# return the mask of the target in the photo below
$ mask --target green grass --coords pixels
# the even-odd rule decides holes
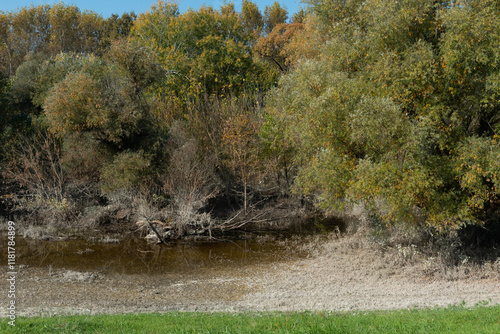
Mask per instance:
[[[150,333],[385,333],[500,333],[500,306],[465,308],[464,305],[438,309],[420,309],[347,313],[311,312],[289,313],[195,313],[135,314],[84,316],[57,316],[53,317],[17,318],[15,327],[9,326],[6,319],[2,319],[0,326],[1,333]]]

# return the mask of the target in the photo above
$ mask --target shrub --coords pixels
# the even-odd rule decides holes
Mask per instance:
[[[24,205],[32,208],[37,207],[63,207],[67,206],[67,201],[65,197],[65,187],[67,180],[66,175],[63,168],[61,156],[61,142],[53,136],[42,132],[38,132],[31,137],[26,138],[20,143],[15,151],[15,158],[9,165],[7,169],[7,176],[14,180],[26,190]]]
[[[147,187],[147,182],[151,172],[150,167],[151,163],[148,156],[142,150],[137,152],[125,151],[115,156],[112,163],[107,164],[103,169],[102,178],[102,191],[107,194],[111,193],[118,190],[126,190],[136,188]]]
[[[170,135],[169,148],[172,152],[170,157],[170,161],[165,174],[160,176],[160,181],[163,185],[163,189],[170,198],[176,207],[185,210],[194,212],[204,206],[207,200],[215,195],[218,191],[218,180],[215,173],[215,168],[216,162],[214,156],[209,154],[202,155],[196,141],[186,133],[181,123],[175,123],[171,128]]]

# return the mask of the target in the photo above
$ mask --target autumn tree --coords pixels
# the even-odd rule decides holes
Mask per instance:
[[[50,6],[33,6],[21,8],[17,13],[1,13],[0,17],[1,29],[0,35],[3,53],[6,57],[6,63],[3,71],[9,75],[13,75],[17,67],[22,63],[24,56],[31,52],[38,52],[46,48],[50,40]]]
[[[249,186],[251,179],[256,173],[256,168],[258,153],[258,131],[260,127],[259,122],[256,116],[249,113],[232,115],[225,121],[222,140],[223,152],[226,155],[225,162],[238,177],[242,184],[243,188],[242,194],[243,202],[243,209],[246,214],[249,202]]]
[[[102,25],[101,34],[100,47],[100,53],[105,53],[110,46],[113,41],[121,39],[128,37],[130,33],[137,16],[133,11],[129,13],[124,13],[120,16],[117,14],[113,14],[109,17],[105,19]]]
[[[43,53],[53,56],[61,52],[78,52],[88,54],[97,52],[103,36],[103,18],[92,11],[82,11],[76,6],[70,6],[59,3],[52,6],[48,5],[43,5],[24,7],[14,12],[6,13],[0,12],[0,53],[4,56],[0,62],[1,70],[10,76],[14,75],[16,69],[24,61],[24,57],[30,53]]]
[[[9,34],[9,29],[11,19],[10,15],[0,11],[0,72],[4,76],[10,76],[12,73],[13,75],[14,67],[12,51],[12,47],[10,47]]]
[[[292,39],[299,31],[303,29],[303,24],[299,23],[290,23],[292,24],[283,23],[277,25],[270,33],[265,36],[260,37],[253,49],[254,54],[275,66],[282,72],[286,72],[292,64],[292,61],[289,56],[291,52],[289,48],[289,45]]]
[[[297,12],[293,14],[291,21],[291,23],[304,23],[306,16],[306,10],[303,8],[302,8],[297,11]]]

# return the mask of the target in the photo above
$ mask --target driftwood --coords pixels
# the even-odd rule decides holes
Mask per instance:
[[[150,221],[152,220],[146,219],[146,221],[140,221],[135,224],[139,225],[139,229],[142,229],[148,226],[150,230],[154,232],[158,239],[158,244],[164,243],[164,239],[158,231],[156,227],[159,226],[157,225],[163,226],[164,229],[171,229],[171,227],[160,221],[156,220]]]
[[[151,221],[148,220],[147,223],[148,221],[149,226],[154,233],[155,233],[159,240],[158,244],[164,243],[162,236],[161,236]]]
[[[148,229],[151,237],[151,231],[158,239],[158,244],[165,243],[167,239],[176,239],[185,236],[201,236],[205,235],[210,240],[214,239],[214,233],[222,233],[243,228],[246,225],[253,223],[273,222],[276,219],[264,218],[261,217],[268,215],[270,211],[258,211],[256,214],[252,215],[252,211],[244,213],[244,209],[239,211],[230,218],[226,220],[216,221],[210,219],[203,223],[198,222],[195,220],[180,225],[174,224],[172,225],[166,224],[160,221],[147,219],[136,223],[139,227],[140,230]]]
[[[246,225],[250,223],[255,223],[268,222],[273,220],[271,219],[257,219],[268,213],[267,211],[263,211],[252,217],[247,219],[237,221],[233,223],[233,221],[245,210],[241,210],[235,215],[231,218],[223,222],[218,226],[221,230],[222,231],[227,231],[241,228]],[[248,216],[248,213],[245,215]]]

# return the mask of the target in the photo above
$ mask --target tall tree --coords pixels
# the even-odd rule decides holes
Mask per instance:
[[[251,34],[255,36],[255,39],[260,35],[264,27],[264,22],[263,17],[256,3],[249,0],[243,0],[242,5],[241,13],[240,15],[242,23],[246,30],[248,34]]]
[[[264,22],[265,32],[269,34],[278,24],[285,23],[288,18],[288,14],[287,9],[283,7],[276,1],[270,6],[266,6],[264,10],[264,19],[263,17]]]
[[[128,37],[132,28],[133,24],[137,18],[137,15],[133,12],[128,13],[124,13],[120,16],[116,14],[113,14],[109,17],[104,20],[102,28],[102,35],[100,43],[100,52],[104,54],[114,40]]]

